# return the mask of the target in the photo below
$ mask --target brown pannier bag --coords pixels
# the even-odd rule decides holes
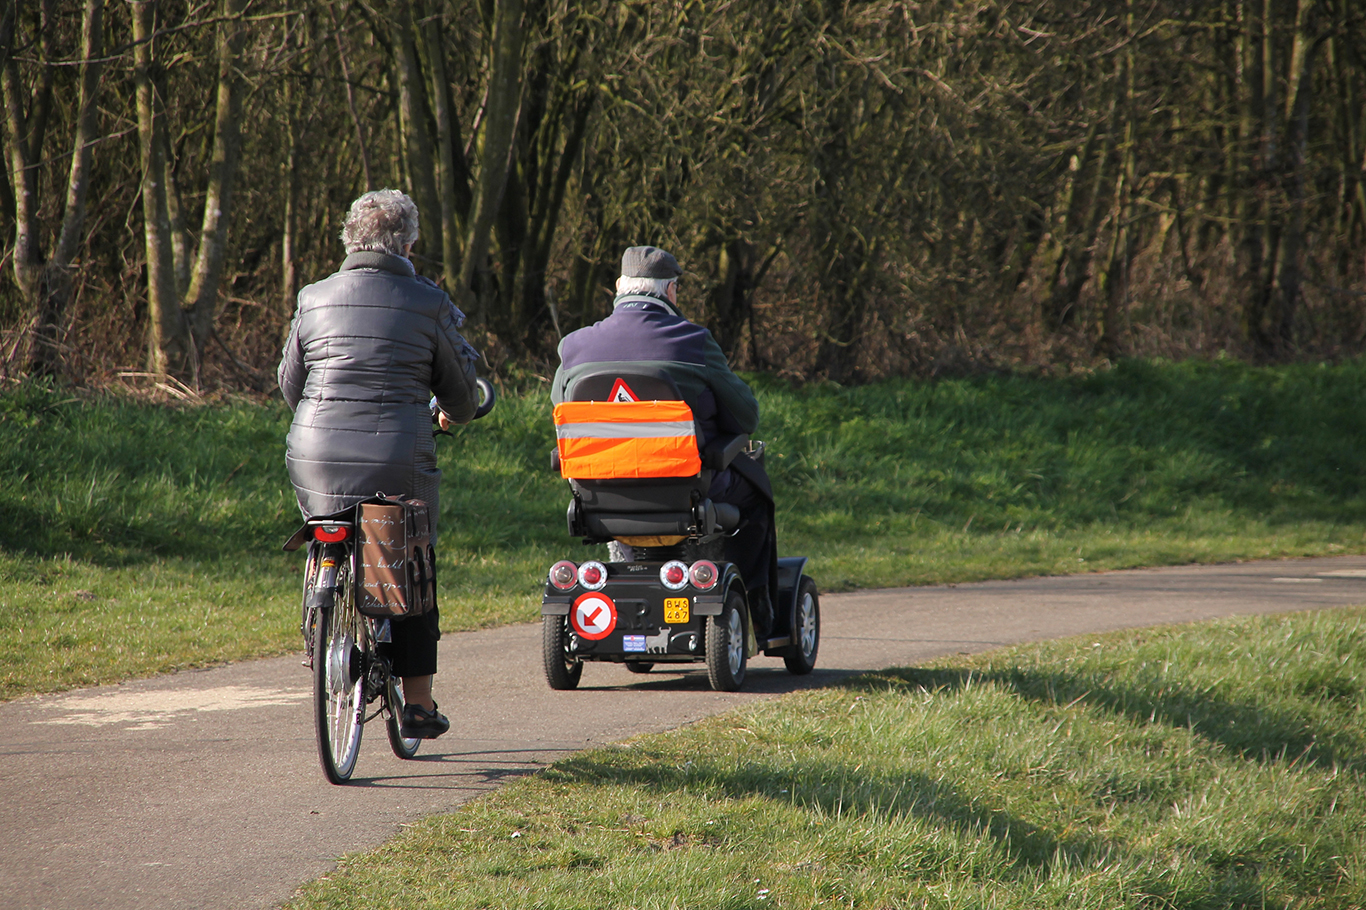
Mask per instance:
[[[436,605],[435,562],[431,541],[428,505],[423,501],[380,495],[374,500],[363,502],[357,507],[357,577],[358,610],[365,615],[397,617],[422,615]]]

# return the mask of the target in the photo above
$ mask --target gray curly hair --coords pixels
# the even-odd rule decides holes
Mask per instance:
[[[409,245],[417,241],[419,234],[419,219],[417,207],[410,197],[398,190],[383,189],[365,193],[352,203],[341,233],[341,239],[348,254],[360,251],[373,251],[402,256]]]

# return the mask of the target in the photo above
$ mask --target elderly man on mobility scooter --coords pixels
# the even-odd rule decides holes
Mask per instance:
[[[568,514],[569,533],[591,544],[609,542],[615,560],[559,561],[550,570],[543,599],[545,676],[553,689],[575,688],[585,661],[619,662],[634,672],[648,672],[655,664],[706,661],[712,688],[733,692],[743,684],[748,658],[759,651],[783,657],[790,672],[804,675],[814,667],[819,637],[819,604],[815,583],[802,573],[806,558],[777,559],[772,489],[763,466],[763,446],[747,440],[758,424],[758,405],[751,390],[731,369],[711,333],[681,316],[677,304],[677,282],[683,270],[665,250],[643,245],[626,250],[611,316],[564,337],[552,390],[557,432],[556,461],[574,491]]]

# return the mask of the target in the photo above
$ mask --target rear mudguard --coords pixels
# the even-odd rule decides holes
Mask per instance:
[[[766,653],[775,654],[781,649],[792,644],[792,624],[797,606],[797,597],[805,566],[808,561],[808,557],[786,557],[778,559],[777,573],[778,581],[778,589],[774,604],[775,620],[774,636],[761,646]]]

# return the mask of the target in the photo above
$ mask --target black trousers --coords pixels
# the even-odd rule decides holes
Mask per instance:
[[[380,645],[380,653],[390,660],[393,673],[400,677],[417,677],[435,674],[437,669],[437,643],[441,636],[439,625],[439,611],[435,606],[428,612],[417,617],[391,618],[391,643]]]
[[[441,637],[438,610],[435,604],[429,612],[420,616],[391,620],[391,644],[383,646],[388,650],[383,652],[390,660],[393,673],[401,678],[434,675],[437,670],[437,643]],[[418,484],[414,498],[422,499],[428,503],[432,548],[436,552],[439,493],[437,485],[438,476],[426,479]]]
[[[725,541],[725,555],[727,560],[735,565],[745,580],[756,637],[767,637],[774,628],[773,602],[776,597],[776,538],[772,494],[766,473],[761,464],[740,455],[745,461],[717,474],[707,495],[714,501],[735,505],[741,514],[742,527]]]

